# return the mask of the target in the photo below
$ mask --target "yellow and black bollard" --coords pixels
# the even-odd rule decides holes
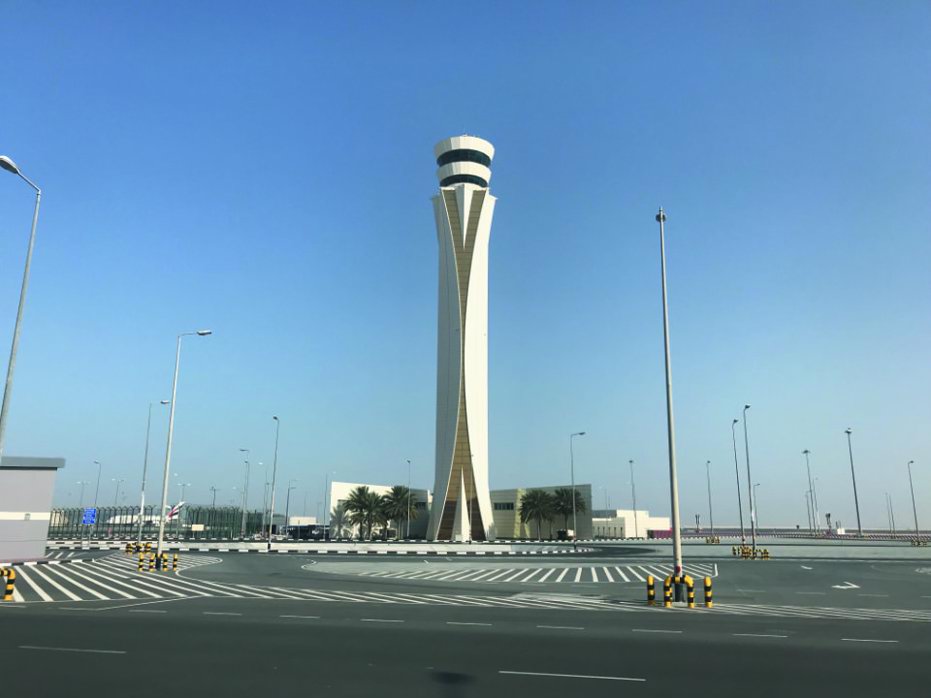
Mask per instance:
[[[145,545],[145,552],[151,552],[151,542],[146,542]]]
[[[664,596],[663,603],[664,607],[668,608],[672,607],[672,577],[668,576],[664,581],[663,592]]]
[[[4,574],[6,577],[6,582],[3,599],[5,601],[13,601],[14,591],[16,576],[15,568],[11,567],[5,570]]]
[[[704,602],[706,608],[713,608],[712,585],[712,580],[710,576],[706,576],[704,579]]]
[[[655,605],[655,584],[653,575],[648,575],[647,580],[647,602],[649,606]]]
[[[168,557],[167,552],[162,551],[161,556],[161,571],[167,572],[169,568],[168,563]]]
[[[155,563],[155,555],[151,551],[148,555],[148,567],[147,571],[151,573],[154,569]]]
[[[694,581],[692,577],[686,575],[682,578],[686,585],[687,591],[687,602],[688,608],[695,608],[695,598]]]
[[[140,552],[138,555],[137,572],[144,572],[144,554]]]
[[[173,556],[172,563],[172,572],[176,572],[178,568],[179,556],[176,552]]]

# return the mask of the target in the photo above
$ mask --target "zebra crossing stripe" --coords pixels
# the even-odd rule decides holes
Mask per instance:
[[[475,577],[470,581],[478,581],[489,575],[493,574],[495,571],[494,567],[493,569],[484,571],[484,572],[476,577]]]
[[[68,600],[77,601],[83,600],[81,598],[62,586],[55,580],[47,576],[41,571],[39,567],[36,567],[31,570],[38,576],[43,579],[70,599]]]
[[[42,588],[42,587],[32,580],[30,576],[26,572],[25,567],[21,567],[18,571],[19,578],[26,582],[29,587],[44,601],[51,602],[53,599]]]
[[[63,573],[62,568],[53,567],[49,566],[48,570],[49,574],[54,574],[66,581],[70,584],[96,597],[101,600],[108,600],[108,597],[100,593],[69,577],[69,575]]]
[[[513,568],[509,568],[489,578],[485,581],[496,581],[507,574],[513,571]]]
[[[551,569],[547,571],[547,573],[537,582],[541,583],[545,582],[547,578],[553,574],[556,570],[558,568],[551,568]]]
[[[581,578],[581,568],[578,568],[576,572],[575,579],[574,581],[577,583],[580,582]]]
[[[592,581],[597,583],[599,581],[596,568],[592,567],[590,570],[592,577]]]
[[[565,568],[556,580],[557,583],[561,582],[568,572],[568,568]]]
[[[602,567],[602,569],[606,577],[608,582],[613,583],[614,579],[607,567]]]
[[[615,566],[614,569],[615,569],[617,573],[625,583],[629,582],[628,578],[624,573],[619,566]]]

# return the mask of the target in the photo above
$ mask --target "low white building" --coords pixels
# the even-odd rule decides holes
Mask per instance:
[[[350,523],[348,514],[345,510],[345,503],[354,489],[363,486],[380,495],[384,495],[391,491],[392,486],[363,483],[334,482],[330,486],[328,494],[328,512],[324,522],[329,526],[331,539],[358,537],[358,526]],[[429,517],[429,508],[432,501],[432,495],[428,490],[411,488],[411,500],[413,515],[409,528],[406,522],[402,525],[401,537],[425,538]],[[383,535],[381,527],[377,526],[375,531],[376,535]],[[397,523],[391,522],[392,528]]]
[[[609,510],[595,510],[592,514],[592,529],[593,537],[597,539],[626,538],[651,538],[650,531],[661,531],[665,532],[671,530],[671,522],[669,517],[651,516],[647,510],[637,510],[611,509]]]

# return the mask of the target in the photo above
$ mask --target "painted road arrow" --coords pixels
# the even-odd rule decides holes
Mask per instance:
[[[861,588],[857,585],[851,582],[847,581],[842,585],[833,585],[832,588],[839,589],[856,589]]]

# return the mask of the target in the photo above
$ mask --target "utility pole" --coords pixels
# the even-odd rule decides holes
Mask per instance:
[[[713,510],[710,475],[710,470],[711,460],[706,460],[706,468],[707,482],[709,506],[710,534],[713,538],[714,534]]]
[[[848,428],[845,432],[847,436],[850,461],[853,486],[854,492],[856,513],[858,525],[858,535],[861,539],[863,535],[860,514],[856,481],[852,451],[852,444],[851,439],[852,429]]]
[[[636,495],[634,476],[634,462],[631,458],[629,462],[631,481],[632,502],[634,517],[634,538],[639,538],[639,530],[637,510]]]

